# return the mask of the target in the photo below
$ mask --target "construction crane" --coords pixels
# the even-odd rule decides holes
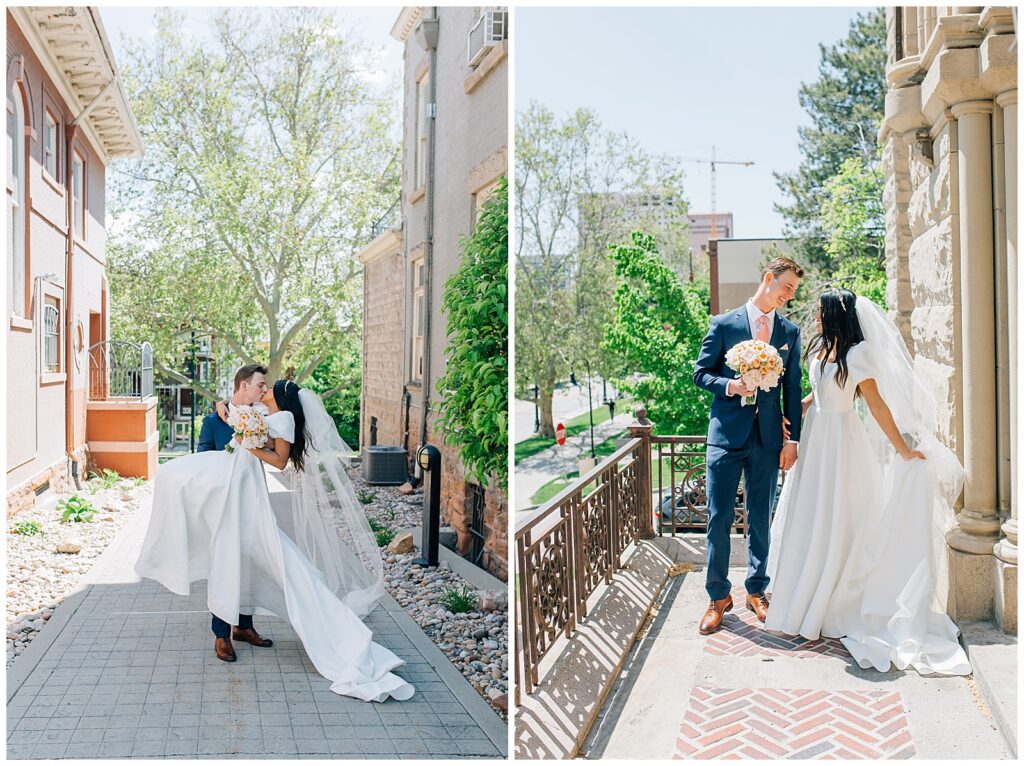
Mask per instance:
[[[711,158],[694,158],[686,157],[679,159],[684,162],[691,162],[711,165],[711,228],[710,239],[717,239],[717,217],[716,213],[717,209],[716,200],[717,191],[716,170],[717,165],[722,164],[749,166],[753,165],[754,161],[735,161],[717,160],[716,151],[715,146],[712,146]]]

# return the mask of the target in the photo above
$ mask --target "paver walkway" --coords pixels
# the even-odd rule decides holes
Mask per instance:
[[[703,570],[669,579],[648,633],[638,642],[584,746],[585,757],[600,758],[902,759],[1007,759],[1013,757],[970,678],[925,678],[912,671],[883,673],[859,668],[839,641],[827,639],[813,641],[767,633],[743,605],[743,569],[732,569],[734,610],[726,615],[722,629],[708,638],[700,636],[696,627],[707,605]]]
[[[7,675],[8,759],[145,757],[150,758],[418,758],[501,757],[507,753],[507,727],[390,596],[366,620],[376,639],[408,662],[396,672],[418,689],[410,700],[367,703],[331,693],[328,681],[314,670],[290,625],[282,619],[256,616],[256,628],[276,642],[267,650],[236,643],[237,663],[224,663],[214,657],[204,583],[195,583],[190,597],[175,596],[157,583],[139,580],[132,571],[148,522],[148,506],[127,524],[84,581],[84,588],[67,599]]]
[[[515,467],[515,503],[517,511],[522,511],[531,505],[530,498],[544,485],[555,478],[577,470],[579,461],[590,455],[591,439],[589,425],[585,430],[575,436],[567,437],[565,445],[551,447],[519,462]],[[614,419],[607,420],[594,426],[594,446],[598,445],[615,434],[625,430],[634,419],[633,413],[619,411]]]

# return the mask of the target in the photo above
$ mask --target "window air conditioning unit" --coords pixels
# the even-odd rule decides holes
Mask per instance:
[[[508,10],[485,10],[470,31],[468,37],[468,65],[474,68],[479,62],[493,47],[507,38],[508,34]]]
[[[399,485],[404,483],[408,480],[407,461],[407,452],[405,448],[394,446],[370,446],[363,449],[362,454],[363,478],[370,485]]]

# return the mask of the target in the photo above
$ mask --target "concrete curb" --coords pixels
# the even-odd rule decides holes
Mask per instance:
[[[408,614],[390,595],[386,594],[381,603],[424,658],[428,659],[432,667],[454,694],[457,687],[463,687],[463,692],[455,695],[460,703],[477,723],[503,756],[507,757],[508,748],[507,735],[507,725],[470,684],[454,667],[449,660]]]
[[[441,545],[439,549],[439,561],[447,562],[453,571],[479,590],[492,590],[507,591],[508,584],[502,581],[445,546]],[[419,551],[422,534],[422,527],[410,527],[398,530],[397,535],[412,534],[415,546]]]
[[[1017,757],[1017,680],[1018,676],[1017,659],[1017,637],[1005,634],[996,624],[989,622],[973,622],[960,626],[966,652],[973,668],[973,679],[993,717],[996,726],[1013,755]]]

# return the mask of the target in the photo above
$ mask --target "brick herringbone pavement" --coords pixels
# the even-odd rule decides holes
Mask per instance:
[[[848,658],[849,654],[839,639],[821,638],[812,641],[799,636],[786,636],[765,631],[753,612],[745,607],[745,590],[742,584],[732,588],[733,610],[725,615],[721,629],[709,637],[705,646],[705,652],[714,656],[767,657],[783,656],[794,657],[809,657],[832,656]]]
[[[677,739],[675,758],[828,759],[905,759],[915,756],[901,694],[889,691],[834,691],[799,689],[738,689],[697,687],[692,689],[688,708]]]

